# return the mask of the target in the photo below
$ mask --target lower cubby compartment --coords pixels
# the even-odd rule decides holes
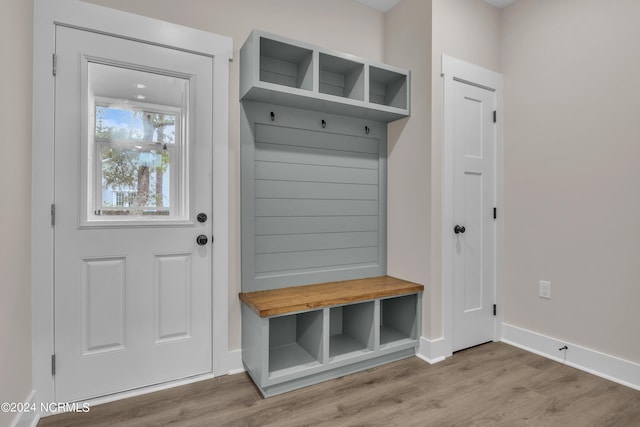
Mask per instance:
[[[309,374],[277,383],[260,385],[257,381],[259,390],[266,398],[316,384],[325,381],[341,377],[385,364],[411,357],[415,355],[415,348],[401,348],[397,349],[388,349],[393,351],[369,353],[366,358],[356,359],[352,362],[346,363],[345,362],[339,363],[335,367],[332,363],[324,370],[313,372]],[[249,372],[253,379],[256,381],[251,372]]]
[[[269,353],[268,366],[269,376],[284,375],[320,365],[322,354],[322,336],[323,314],[321,310],[269,318]]]
[[[416,340],[418,327],[417,316],[417,294],[408,295],[380,300],[380,346],[392,345],[409,341]]]
[[[360,354],[373,351],[374,347],[374,301],[368,302],[330,308],[330,319],[329,356],[329,360],[334,361],[347,356]]]

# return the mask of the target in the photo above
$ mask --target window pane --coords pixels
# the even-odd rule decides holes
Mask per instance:
[[[96,108],[96,121],[95,136],[97,139],[112,140],[122,140],[164,143],[175,144],[175,131],[176,119],[175,115],[145,111],[137,111],[130,109],[123,109],[117,105],[105,106],[97,105]]]
[[[171,211],[170,177],[171,157],[168,150],[154,150],[146,151],[141,148],[123,148],[104,146],[101,151],[102,179],[102,198],[101,215],[169,215]]]

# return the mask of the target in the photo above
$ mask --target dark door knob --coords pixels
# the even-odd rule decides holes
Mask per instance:
[[[208,239],[206,235],[199,235],[196,239],[197,244],[201,246],[203,246],[207,244],[208,243]]]
[[[202,223],[206,222],[208,217],[207,216],[205,213],[199,213],[197,216],[197,221],[201,223]]]
[[[454,233],[457,234],[461,234],[465,233],[466,230],[464,226],[456,225],[455,225],[454,229]]]

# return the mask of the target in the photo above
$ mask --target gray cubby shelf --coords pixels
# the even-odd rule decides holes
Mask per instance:
[[[348,54],[321,48],[262,31],[253,30],[240,50],[240,99],[333,113],[385,122],[390,122],[410,115],[410,71],[400,68],[375,62]]]

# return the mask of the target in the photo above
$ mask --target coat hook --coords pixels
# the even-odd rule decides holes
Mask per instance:
[[[321,121],[322,127],[322,128],[326,128],[326,121],[324,119]]]
[[[269,113],[271,114],[270,115],[271,121],[274,121],[275,119],[275,115],[273,111]]]
[[[365,126],[365,133],[368,135],[370,132],[370,128],[367,126]]]

